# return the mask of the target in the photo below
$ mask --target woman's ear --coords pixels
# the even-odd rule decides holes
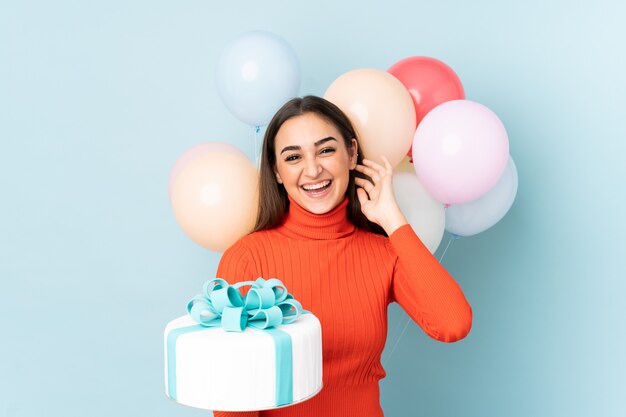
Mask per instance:
[[[282,180],[279,174],[277,173],[279,172],[275,172],[277,182],[280,184],[282,184]]]
[[[350,159],[351,163],[351,168],[349,169],[355,169],[357,164],[358,152],[358,145],[357,141],[354,137],[352,140],[352,154]]]

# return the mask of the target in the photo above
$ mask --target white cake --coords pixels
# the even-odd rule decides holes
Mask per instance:
[[[229,332],[220,327],[204,327],[187,314],[170,322],[165,328],[165,373],[166,395],[182,404],[203,409],[226,411],[251,411],[278,408],[302,402],[318,393],[322,387],[322,343],[320,322],[313,314],[307,313],[299,316],[294,322],[265,329],[246,327],[243,332]]]

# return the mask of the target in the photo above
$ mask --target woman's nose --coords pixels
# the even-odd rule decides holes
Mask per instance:
[[[312,178],[314,178],[318,176],[321,172],[322,168],[318,161],[316,157],[311,157],[306,159],[305,171],[306,175]]]

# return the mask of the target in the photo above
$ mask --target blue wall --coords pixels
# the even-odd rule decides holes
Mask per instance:
[[[449,345],[431,341],[411,322],[391,357],[389,346],[399,338],[406,315],[394,305],[390,309],[390,337],[384,358],[388,376],[382,383],[381,400],[387,416],[614,416],[626,414],[626,405],[618,398],[626,391],[624,273],[626,261],[622,179],[626,178],[625,68],[626,7],[617,2],[527,1],[336,2],[254,1],[98,1],[4,1],[0,7],[0,256],[0,416],[207,416],[204,412],[177,405],[165,398],[162,376],[162,330],[167,321],[183,313],[185,303],[215,271],[219,257],[190,242],[176,224],[166,195],[169,171],[178,156],[194,144],[210,140],[228,141],[254,157],[254,132],[230,115],[217,96],[212,74],[220,51],[229,38],[252,29],[272,30],[290,42],[301,59],[303,80],[301,94],[321,94],[336,77],[352,68],[369,67],[385,69],[408,55],[429,55],[448,63],[462,79],[468,98],[494,109],[507,127],[520,181],[516,203],[500,224],[480,235],[453,242],[442,261],[463,287],[475,311],[474,327],[468,339]]]

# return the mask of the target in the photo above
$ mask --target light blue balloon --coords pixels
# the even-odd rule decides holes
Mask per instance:
[[[216,83],[218,94],[228,109],[239,119],[252,126],[262,126],[268,124],[275,113],[286,101],[298,95],[300,83],[300,66],[296,53],[286,41],[273,33],[262,31],[250,31],[242,34],[230,41],[224,49],[218,61],[216,72]]]
[[[450,206],[446,210],[446,230],[454,235],[461,236],[471,236],[484,231],[491,227],[501,220],[511,207],[515,199],[518,186],[518,176],[515,164],[510,155],[504,172],[495,186],[483,196],[476,200],[463,204]]]

